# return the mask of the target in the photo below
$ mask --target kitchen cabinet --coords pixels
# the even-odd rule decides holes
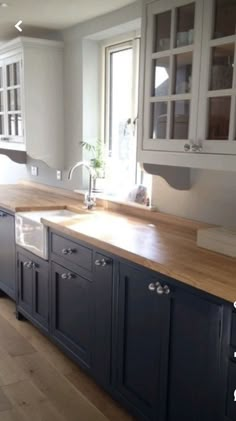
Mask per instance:
[[[111,259],[94,251],[93,264],[90,263],[90,259],[93,255],[91,249],[84,245],[53,233],[51,237],[51,246],[53,250],[51,268],[51,278],[52,334],[53,339],[73,358],[84,368],[90,372],[96,379],[101,384],[106,388],[110,382],[110,368],[112,309],[113,267],[113,263]],[[64,256],[60,260],[59,256],[61,251]],[[87,277],[84,270],[85,266],[87,270]]]
[[[16,275],[15,240],[14,220],[14,216],[9,214],[3,210],[0,209],[0,290],[1,290],[15,300],[16,296]]]
[[[17,256],[17,262],[18,274],[17,281],[18,289],[17,308],[17,312],[28,318],[43,330],[48,332],[49,324],[49,279],[48,262],[32,254],[25,251],[18,247]]]
[[[195,420],[209,421],[214,420],[222,421],[224,414],[224,401],[222,371],[227,367],[222,361],[222,336],[224,305],[218,300],[210,299],[198,293],[182,288],[169,279],[151,272],[141,270],[136,267],[121,263],[120,270],[118,308],[117,352],[116,357],[117,364],[116,371],[116,390],[120,399],[129,406],[139,419],[148,420],[182,421]]]
[[[2,44],[0,48],[0,147],[2,153],[6,152],[12,159],[17,159],[16,151],[20,152],[25,151],[31,158],[44,161],[49,167],[63,168],[63,144],[64,140],[63,113],[63,42],[20,37],[12,41]]]
[[[218,169],[235,170],[236,140],[236,53],[236,35],[235,31],[236,19],[236,6],[234,0],[159,0],[151,2],[146,0],[143,15],[143,44],[141,60],[143,64],[140,80],[140,104],[139,111],[141,122],[139,126],[139,147],[138,160],[144,163]]]

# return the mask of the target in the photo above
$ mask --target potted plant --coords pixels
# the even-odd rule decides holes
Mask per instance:
[[[105,165],[104,156],[103,143],[99,138],[96,143],[97,144],[93,144],[89,142],[85,141],[81,141],[80,143],[83,148],[88,152],[92,154],[92,156],[90,159],[90,165],[94,170],[96,175],[95,176],[93,180],[93,191],[96,192],[102,192],[103,190],[104,181],[105,177]]]

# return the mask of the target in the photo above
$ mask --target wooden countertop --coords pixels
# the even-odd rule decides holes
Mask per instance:
[[[79,240],[83,240],[97,247],[138,264],[171,277],[184,283],[231,302],[236,301],[236,259],[224,256],[220,254],[199,248],[196,244],[196,229],[207,225],[198,222],[186,220],[156,213],[150,213],[150,218],[143,219],[132,216],[100,209],[81,213],[76,220],[57,223],[49,220],[42,220],[46,225],[54,229]],[[0,186],[0,206],[13,212],[38,209],[45,209],[66,208],[73,211],[80,211],[82,205],[74,197],[64,196],[51,189],[41,190],[33,186],[21,185]]]

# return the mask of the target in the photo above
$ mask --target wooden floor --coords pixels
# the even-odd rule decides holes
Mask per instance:
[[[18,321],[15,317],[15,304],[6,297],[0,297],[0,421],[129,421],[134,420],[105,393],[81,370],[27,321]]]

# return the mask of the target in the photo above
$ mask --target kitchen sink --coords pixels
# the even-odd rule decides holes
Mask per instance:
[[[49,210],[42,211],[20,212],[15,214],[15,234],[16,244],[22,247],[40,257],[46,260],[48,259],[48,228],[42,222],[42,218],[50,220],[57,223],[70,220],[76,220],[85,214],[85,212],[79,213],[72,212],[64,209],[56,210],[48,211]]]

